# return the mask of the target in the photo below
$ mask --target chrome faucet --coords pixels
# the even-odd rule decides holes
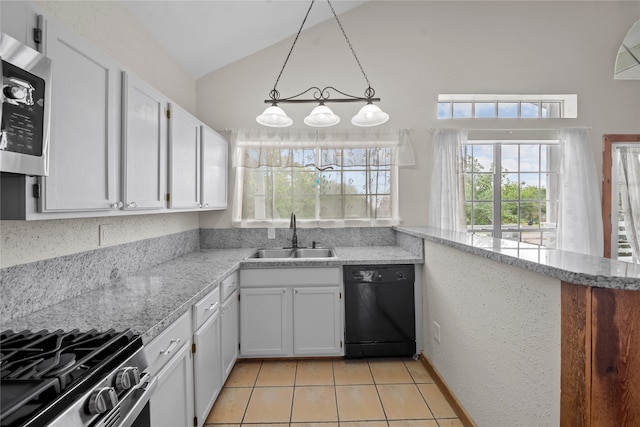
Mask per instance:
[[[292,241],[292,248],[295,248],[294,249],[298,247],[297,234],[297,227],[295,213],[292,212],[291,215],[290,224],[290,228],[294,229],[293,230]]]

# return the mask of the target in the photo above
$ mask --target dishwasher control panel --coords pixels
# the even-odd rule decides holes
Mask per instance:
[[[345,273],[344,275],[345,283],[390,283],[402,281],[408,281],[413,282],[415,277],[414,269],[414,265],[381,265],[375,266],[368,265],[364,266],[345,266]]]

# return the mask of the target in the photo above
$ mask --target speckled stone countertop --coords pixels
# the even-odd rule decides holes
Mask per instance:
[[[422,258],[394,246],[376,247],[341,247],[335,249],[337,257],[330,259],[245,259],[256,250],[251,248],[233,249],[208,249],[190,253],[136,273],[95,290],[90,291],[22,317],[3,323],[3,329],[24,330],[58,329],[67,330],[77,329],[85,331],[90,329],[103,330],[109,329],[122,330],[129,328],[142,336],[144,342],[148,343],[174,321],[190,309],[192,305],[216,287],[232,273],[242,267],[267,267],[336,266],[346,264],[366,264],[373,263],[396,264],[405,263],[414,264],[423,262]]]
[[[507,240],[437,229],[429,227],[393,227],[396,231],[401,232],[433,242],[461,250],[473,254],[549,276],[566,282],[597,287],[617,289],[640,290],[640,265],[636,264],[553,249],[543,248],[533,245]]]

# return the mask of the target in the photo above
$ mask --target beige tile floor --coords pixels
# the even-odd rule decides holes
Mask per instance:
[[[241,360],[234,367],[205,423],[209,427],[235,427],[262,424],[257,427],[374,427],[462,427],[462,424],[421,363],[411,359],[371,359],[367,360],[333,360],[263,361]]]

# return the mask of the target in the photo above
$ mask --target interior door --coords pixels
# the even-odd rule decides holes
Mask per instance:
[[[631,261],[626,251],[624,242],[626,238],[624,228],[624,222],[620,215],[620,208],[622,204],[619,197],[620,192],[619,169],[619,153],[621,149],[640,147],[640,135],[634,134],[609,134],[603,136],[603,199],[602,204],[604,239],[604,256],[610,258]],[[640,212],[633,214],[635,218],[640,217]],[[638,259],[638,253],[635,258]]]

